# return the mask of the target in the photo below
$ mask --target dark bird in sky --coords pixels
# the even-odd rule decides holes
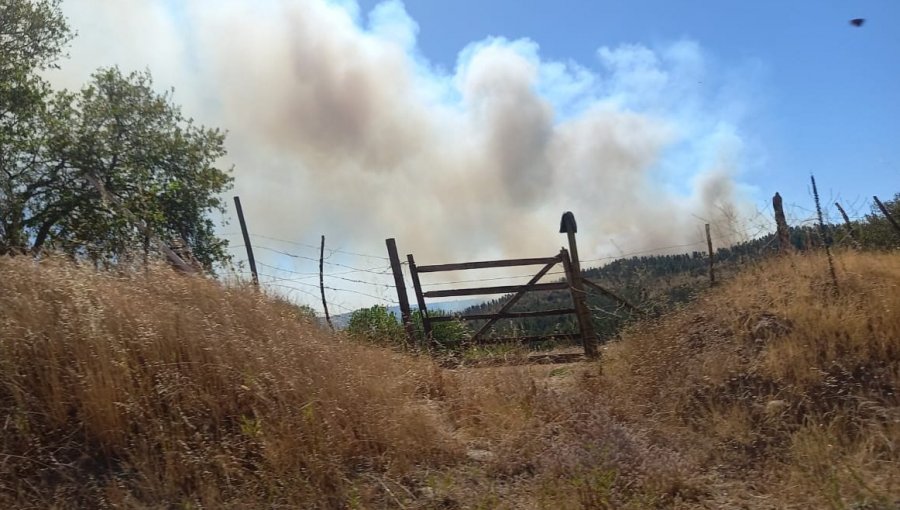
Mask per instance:
[[[864,24],[865,20],[864,18],[858,18],[850,20],[850,24],[856,27],[860,27]]]

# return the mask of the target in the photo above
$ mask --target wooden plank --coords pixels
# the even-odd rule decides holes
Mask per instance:
[[[511,312],[500,314],[482,314],[460,315],[441,317],[436,317],[429,319],[433,322],[447,322],[457,320],[489,320],[494,318],[501,319],[510,319],[536,317],[573,314],[577,311],[573,308],[558,309],[523,312]]]
[[[537,282],[544,276],[561,260],[561,255],[554,258],[554,261],[547,264],[533,277],[529,280],[524,289],[521,290],[506,303],[496,314],[506,313],[523,297],[525,293],[531,290],[538,285]],[[476,340],[480,337],[494,324],[500,319],[496,317],[491,319],[486,323],[472,336],[472,340]]]
[[[413,326],[411,320],[411,315],[409,303],[395,239],[386,239],[386,243],[398,298],[401,311],[401,318],[410,342],[415,345],[415,335]]]
[[[423,324],[423,328],[427,342],[431,342],[433,339],[431,320],[428,316],[427,308],[424,298],[416,264],[412,254],[408,254],[407,256],[409,268],[415,291],[418,305]]]
[[[537,291],[564,290],[568,288],[567,282],[559,282],[557,283],[548,283],[524,285],[504,286],[487,287],[460,289],[441,290],[424,292],[423,295],[426,298],[432,298],[479,295],[502,294]]]
[[[553,257],[549,258],[536,258],[514,259],[473,262],[434,265],[418,266],[418,273],[425,273],[464,270],[521,266],[546,264],[559,262],[559,257]]]

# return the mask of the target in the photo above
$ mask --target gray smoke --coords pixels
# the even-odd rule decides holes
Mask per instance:
[[[463,48],[454,70],[439,69],[421,55],[415,43],[418,28],[399,2],[389,1],[363,16],[352,2],[335,3],[318,0],[243,0],[166,2],[162,0],[67,0],[63,5],[79,32],[71,59],[52,79],[64,85],[77,86],[97,66],[115,64],[127,69],[149,66],[160,86],[175,86],[176,98],[197,121],[229,130],[230,161],[236,165],[236,185],[252,228],[272,237],[315,242],[323,232],[331,245],[382,254],[384,237],[397,237],[401,249],[428,263],[502,256],[541,256],[556,253],[565,240],[557,232],[560,213],[571,209],[578,219],[582,258],[591,259],[617,253],[610,240],[628,252],[700,241],[703,221],[715,224],[721,244],[734,239],[735,219],[747,208],[734,181],[742,160],[740,120],[741,100],[723,93],[729,86],[698,45],[684,40],[657,49],[635,44],[597,50],[597,61],[588,65],[542,60],[536,42],[490,38]]]

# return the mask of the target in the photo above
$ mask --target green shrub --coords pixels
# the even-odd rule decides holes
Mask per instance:
[[[381,305],[376,305],[371,307],[354,311],[351,315],[346,331],[355,338],[371,342],[401,345],[406,345],[406,341],[404,329],[394,314],[388,311],[386,307]]]
[[[455,320],[451,321],[432,323],[432,335],[433,341],[431,347],[437,348],[443,350],[454,350],[459,349],[472,334],[471,330],[467,324],[460,320]],[[416,336],[419,342],[424,342],[425,336],[422,315],[419,310],[415,310],[412,315],[413,324],[416,332]],[[446,317],[450,315],[449,313],[439,310],[428,311],[429,317]]]
[[[377,305],[370,308],[357,310],[352,313],[347,329],[348,333],[355,338],[370,342],[427,349],[432,348],[437,348],[441,350],[451,350],[460,348],[467,338],[471,335],[471,331],[466,324],[458,320],[436,323],[432,323],[433,342],[427,343],[423,325],[422,316],[420,310],[414,310],[412,314],[412,321],[417,343],[410,346],[404,329],[397,316],[382,305]],[[450,314],[442,311],[430,311],[428,316],[433,317],[439,316],[445,317]]]

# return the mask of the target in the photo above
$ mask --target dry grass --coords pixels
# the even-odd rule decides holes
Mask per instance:
[[[604,365],[604,376],[594,387],[608,397],[616,417],[630,423],[651,424],[656,437],[692,454],[700,464],[711,466],[724,481],[740,481],[740,487],[718,497],[733,503],[744,497],[751,508],[894,508],[900,504],[900,345],[900,258],[895,254],[871,254],[847,252],[836,255],[841,294],[832,296],[825,256],[799,256],[770,261],[744,273],[724,287],[708,294],[698,302],[656,323],[640,325],[625,335],[623,341],[612,347]]]
[[[180,277],[162,269],[145,275],[100,273],[53,261],[36,264],[23,258],[0,260],[0,402],[5,416],[0,438],[0,507],[232,508],[684,508],[890,508],[898,497],[900,425],[896,390],[900,381],[900,262],[896,255],[838,254],[841,296],[829,297],[824,259],[804,256],[762,264],[666,319],[637,326],[609,349],[602,364],[443,369],[431,361],[353,343],[308,324],[291,306],[243,287],[225,288],[202,279]]]
[[[5,418],[0,438],[0,507],[267,508],[283,505],[306,508],[557,508],[584,501],[661,501],[669,489],[669,467],[652,462],[642,452],[650,447],[645,440],[614,424],[602,408],[580,411],[579,392],[537,382],[552,373],[551,367],[445,371],[432,362],[350,342],[306,323],[293,307],[247,288],[226,288],[198,278],[183,278],[163,268],[144,274],[99,273],[54,261],[35,262],[21,258],[0,260],[0,402]]]
[[[4,413],[0,477],[6,508],[33,503],[34,507],[63,506],[265,506],[302,502],[307,507],[337,507],[362,496],[356,493],[374,483],[357,481],[357,474],[372,472],[384,477],[402,476],[424,458],[438,467],[459,457],[462,452],[418,396],[428,392],[428,365],[384,351],[342,342],[297,319],[292,309],[247,289],[224,289],[201,279],[180,277],[162,268],[149,276],[100,274],[59,263],[32,264],[21,258],[0,261],[0,401]]]

